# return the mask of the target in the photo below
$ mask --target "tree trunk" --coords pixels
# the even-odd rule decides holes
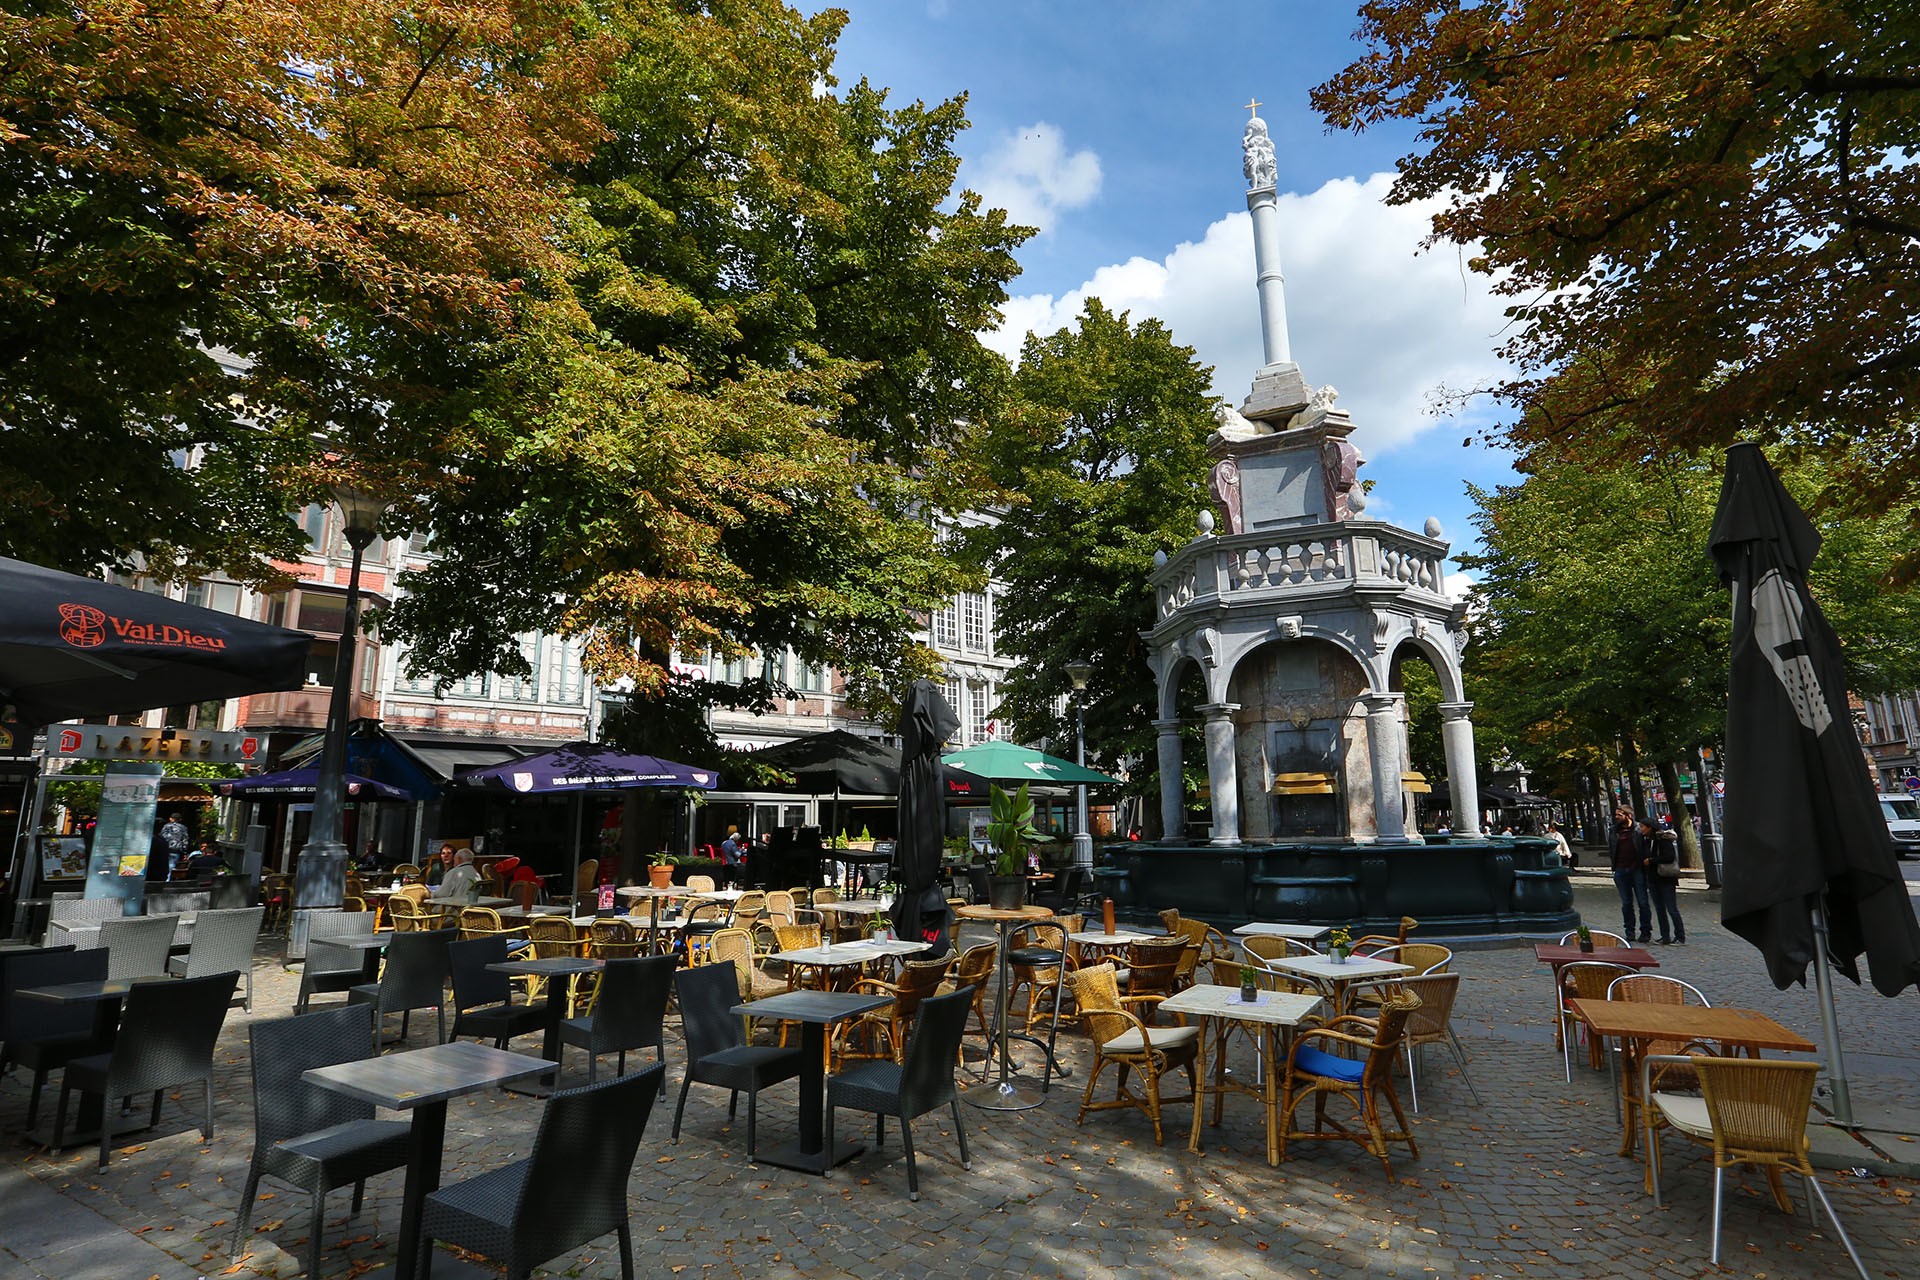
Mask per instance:
[[[1678,855],[1680,867],[1697,868],[1701,866],[1698,838],[1692,823],[1691,812],[1683,800],[1678,767],[1673,761],[1662,760],[1657,767],[1667,796],[1674,828],[1679,840]]]
[[[1630,736],[1622,739],[1622,767],[1626,774],[1631,801],[1631,810],[1636,818],[1649,815],[1645,790],[1641,774],[1641,764],[1637,746]]]

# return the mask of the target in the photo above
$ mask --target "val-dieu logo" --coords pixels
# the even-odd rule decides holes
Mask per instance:
[[[106,640],[106,615],[102,610],[88,605],[73,603],[64,603],[58,606],[60,618],[59,633],[65,642],[75,647],[99,647]]]
[[[512,785],[517,792],[530,792],[534,784],[533,775],[525,772],[517,772],[510,775]]]

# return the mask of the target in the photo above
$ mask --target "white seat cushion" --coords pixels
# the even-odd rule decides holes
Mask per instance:
[[[1199,1027],[1156,1027],[1149,1030],[1147,1034],[1155,1051],[1165,1051],[1191,1044],[1200,1033]],[[1146,1047],[1139,1030],[1130,1029],[1102,1045],[1103,1051],[1112,1054],[1139,1053]]]
[[[1655,1092],[1652,1096],[1653,1103],[1671,1126],[1694,1137],[1711,1140],[1712,1130],[1709,1112],[1704,1099],[1696,1096]]]

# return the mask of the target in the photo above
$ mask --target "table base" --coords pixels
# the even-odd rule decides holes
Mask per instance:
[[[805,1151],[798,1141],[783,1144],[769,1152],[763,1149],[755,1154],[755,1163],[766,1164],[804,1173],[823,1174],[829,1170],[826,1148],[813,1152]],[[835,1145],[833,1165],[838,1165],[864,1153],[865,1143],[855,1142]]]
[[[510,1082],[501,1086],[503,1090],[527,1097],[540,1098],[550,1097],[558,1088],[558,1079],[559,1071],[557,1067],[553,1070],[537,1076]]]
[[[960,1090],[961,1099],[979,1109],[994,1111],[1021,1111],[1036,1108],[1044,1102],[1044,1093],[1025,1087],[1017,1078],[1007,1077]]]
[[[150,1101],[148,1096],[137,1095],[133,1110],[115,1116],[112,1129],[116,1146],[122,1139],[149,1132],[157,1137],[172,1136],[173,1132],[190,1133],[198,1140],[200,1125],[193,1113],[197,1106],[189,1107],[183,1128],[173,1131],[167,1129],[168,1117],[163,1114],[160,1126],[149,1124]],[[63,1153],[97,1147],[100,1136],[99,1117],[88,1117],[83,1113],[77,1123],[71,1115],[68,1126],[62,1137]],[[57,1102],[58,1088],[50,1087],[43,1091],[41,1120],[23,1135],[28,1141],[51,1150],[54,1127],[49,1105]]]

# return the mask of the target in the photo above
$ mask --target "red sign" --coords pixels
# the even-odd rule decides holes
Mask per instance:
[[[60,621],[59,632],[65,642],[77,648],[95,648],[105,643],[109,626],[122,642],[131,645],[223,651],[226,647],[225,638],[200,633],[175,625],[157,625],[118,617],[92,606],[75,603],[64,603],[59,606]]]

